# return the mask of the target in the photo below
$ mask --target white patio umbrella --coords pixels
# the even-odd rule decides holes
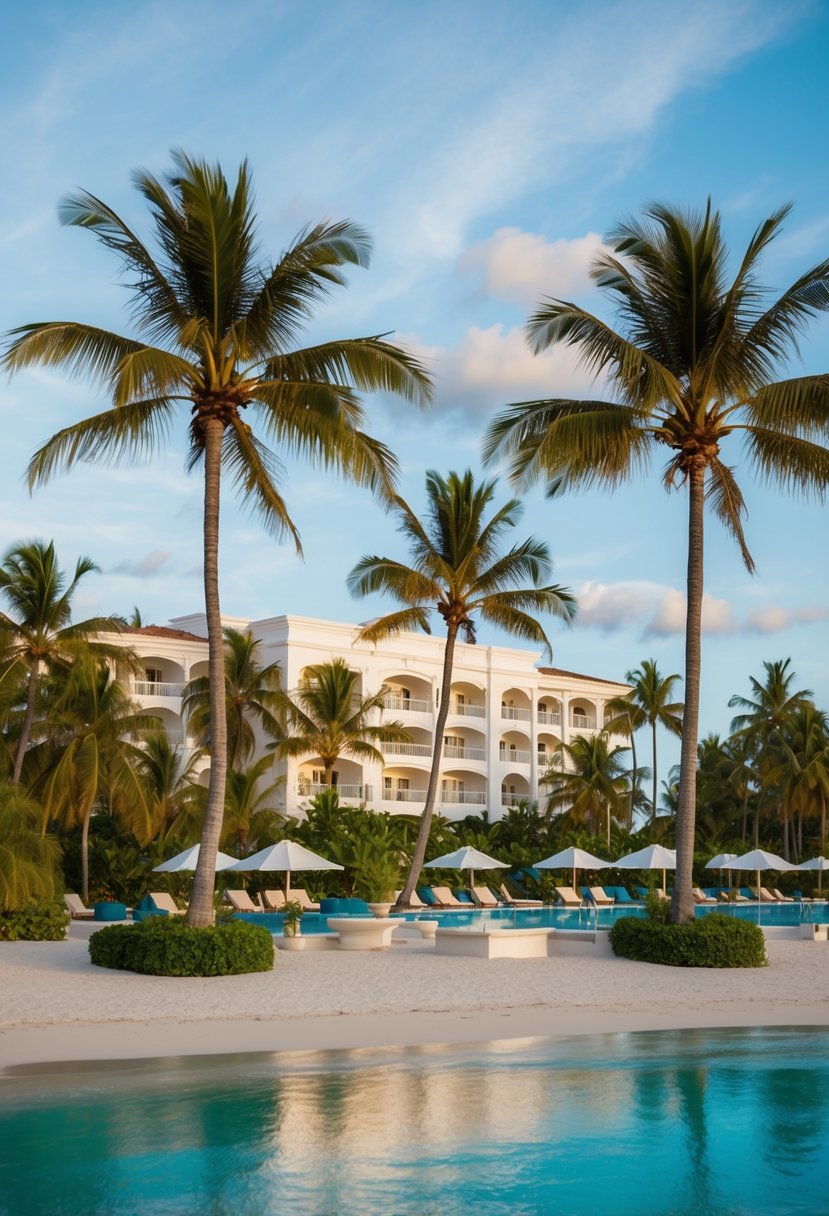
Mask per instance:
[[[821,856],[818,856],[795,867],[799,871],[818,872],[818,893],[822,893],[822,875],[829,870],[829,859]]]
[[[251,856],[242,859],[227,868],[232,871],[248,872],[255,871],[284,871],[286,876],[285,881],[286,900],[289,896],[291,871],[304,870],[344,870],[343,866],[322,857],[298,843],[288,840],[284,840],[263,848]]]
[[[755,871],[757,894],[759,903],[760,872],[765,870],[786,871],[797,869],[797,866],[776,855],[761,849],[756,849],[732,859],[729,865],[729,869],[743,871]]]
[[[195,871],[198,861],[200,846],[196,844],[169,859],[154,867],[152,872],[171,873]],[[216,871],[223,870],[235,864],[236,859],[218,851],[216,857]]]
[[[609,868],[613,863],[596,857],[585,850],[571,846],[541,861],[535,863],[533,868],[542,869],[572,869],[572,884],[574,891],[576,888],[576,870]]]
[[[706,864],[705,868],[715,869],[728,871],[728,880],[729,886],[731,885],[730,868],[730,863],[737,855],[733,853],[724,852],[717,855],[708,862]]]
[[[666,891],[666,870],[676,870],[676,851],[658,844],[654,844],[624,856],[612,863],[613,868],[644,869],[654,869],[662,871],[662,890]]]
[[[424,868],[440,868],[466,870],[470,870],[470,885],[474,886],[474,870],[499,869],[508,868],[510,864],[494,858],[471,846],[463,846],[453,852],[441,856],[425,863]]]

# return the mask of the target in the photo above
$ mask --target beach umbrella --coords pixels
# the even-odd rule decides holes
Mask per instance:
[[[534,864],[534,868],[541,869],[572,869],[572,884],[574,891],[576,888],[576,871],[586,869],[591,870],[610,867],[613,863],[596,857],[585,850],[572,846]]]
[[[737,855],[733,853],[725,852],[718,854],[707,863],[705,868],[717,869],[721,871],[724,869],[728,871],[728,879],[729,887],[731,884],[730,867],[730,863]]]
[[[195,871],[198,861],[200,845],[196,844],[160,864],[153,868],[152,872],[167,873],[173,873],[191,871]],[[216,871],[223,870],[235,864],[236,859],[218,851],[216,857]]]
[[[799,871],[818,872],[818,893],[820,894],[822,890],[822,873],[829,871],[829,859],[821,856],[818,856],[795,867]]]
[[[797,869],[797,866],[776,855],[761,849],[756,849],[732,859],[729,864],[729,869],[743,871],[755,871],[758,902],[759,902],[760,872],[765,870],[786,871]]]
[[[305,870],[338,870],[343,871],[344,867],[320,856],[298,843],[288,840],[283,840],[262,849],[248,857],[237,861],[227,869],[234,871],[246,872],[257,871],[285,871],[285,896],[289,897],[291,872]]]
[[[424,868],[439,868],[465,870],[470,870],[470,885],[474,886],[474,870],[499,869],[508,868],[510,864],[494,858],[471,846],[463,846],[451,853],[445,854],[426,863]]]
[[[676,851],[658,844],[654,844],[624,856],[612,863],[613,868],[642,869],[654,869],[662,871],[662,891],[666,890],[666,870],[676,870]]]

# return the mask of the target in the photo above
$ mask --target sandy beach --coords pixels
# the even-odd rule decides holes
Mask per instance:
[[[796,940],[768,940],[768,968],[724,971],[667,968],[612,958],[566,957],[520,960],[489,960],[438,956],[430,946],[412,944],[382,952],[278,953],[273,972],[211,979],[147,977],[92,967],[87,954],[87,933],[79,928],[62,943],[6,943],[0,946],[0,1068],[60,1061],[126,1059],[255,1051],[298,1051],[477,1042],[500,1039],[674,1028],[776,1025],[829,1025],[829,944]]]

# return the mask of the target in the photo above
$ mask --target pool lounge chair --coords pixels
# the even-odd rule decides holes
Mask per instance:
[[[433,894],[443,908],[447,908],[468,910],[475,906],[469,901],[462,901],[457,898],[448,887],[442,886],[434,886],[431,888]]]
[[[705,894],[702,889],[698,887],[692,888],[692,893],[697,904],[710,904],[718,902],[716,898]]]
[[[156,910],[167,912],[169,916],[182,916],[186,914],[186,909],[181,909],[175,902],[170,894],[166,892],[150,892],[149,897],[152,901]]]
[[[580,907],[583,902],[583,898],[574,888],[570,887],[561,886],[556,889],[556,894],[558,901],[566,907]]]
[[[598,886],[592,886],[588,888],[590,898],[598,905],[610,905],[615,902],[614,897],[607,894],[603,888]]]
[[[776,888],[772,888],[772,893],[778,901],[783,902],[795,902],[794,896],[787,896],[780,892],[780,890]]]
[[[65,907],[73,919],[93,919],[95,914],[93,909],[87,908],[83,903],[79,895],[75,893],[65,893],[63,898]]]
[[[286,900],[284,891],[281,889],[268,889],[263,892],[263,899],[266,910],[278,912],[283,908]]]
[[[440,907],[440,902],[435,894],[434,890],[430,887],[424,887],[418,889],[416,893],[421,899],[424,907],[431,908],[436,908]]]
[[[625,887],[616,886],[605,888],[605,890],[614,894],[616,904],[628,904],[632,905],[641,902],[640,900],[633,898]]]
[[[320,903],[312,901],[306,890],[301,888],[291,888],[289,892],[289,899],[299,902],[304,911],[313,911],[318,912],[320,909]]]
[[[414,909],[421,909],[427,906],[419,896],[416,890],[414,890],[409,901],[409,906]],[[393,903],[396,903],[401,894],[401,890],[396,890],[394,893],[394,898]]]
[[[781,901],[766,888],[762,886],[759,889],[759,894],[760,902],[776,903]]]
[[[235,911],[251,913],[260,913],[264,910],[255,903],[244,889],[236,890],[227,889],[224,894],[225,899],[231,904]]]
[[[495,899],[492,894],[487,888],[480,886],[472,886],[471,890],[473,897],[477,902],[477,906],[485,908],[494,908],[499,906],[500,901]]]
[[[543,901],[530,899],[522,897],[513,897],[508,890],[503,882],[499,887],[499,891],[505,904],[510,907],[517,908],[532,908],[543,907]]]

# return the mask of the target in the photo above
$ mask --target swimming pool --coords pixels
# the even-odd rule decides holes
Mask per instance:
[[[52,1067],[47,1076],[4,1076],[0,1082],[0,1211],[5,1216],[182,1216],[197,1212],[211,1216],[471,1216],[544,1216],[548,1213],[623,1216],[724,1216],[771,1211],[796,1216],[828,1211],[829,1030],[795,1029],[637,1033],[550,1040],[498,1042],[463,1050],[438,1048],[296,1056],[237,1056],[110,1065]]]
[[[479,923],[489,923],[504,927],[538,927],[572,929],[610,928],[614,921],[624,916],[645,917],[644,908],[640,906],[619,905],[599,908],[562,908],[516,909],[502,908],[490,910],[450,911],[430,910],[404,914],[403,919],[437,919],[442,926],[468,926]],[[792,926],[807,920],[817,923],[829,923],[829,901],[810,903],[697,906],[696,915],[700,917],[714,913],[722,913],[768,926]],[[282,932],[282,915],[267,913],[239,913],[237,917],[264,925],[277,934]],[[306,913],[302,919],[302,935],[328,932],[327,916],[319,913]]]

